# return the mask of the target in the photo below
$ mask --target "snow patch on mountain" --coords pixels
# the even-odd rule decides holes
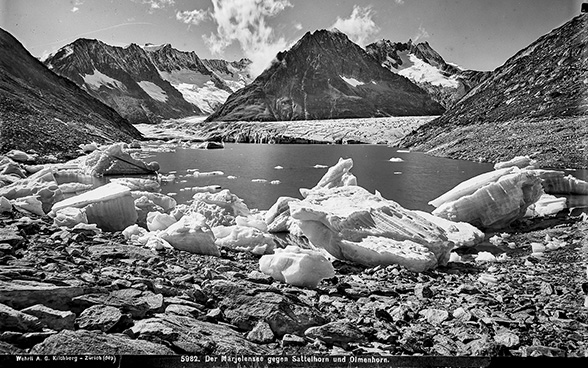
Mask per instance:
[[[409,63],[404,63],[397,69],[397,73],[413,81],[422,83],[427,82],[438,86],[454,88],[458,88],[459,84],[455,76],[447,77],[441,73],[439,69],[423,61],[414,55],[412,54],[408,54]],[[402,57],[404,53],[401,53],[401,59]]]
[[[224,103],[230,94],[227,91],[217,88],[212,81],[207,81],[204,86],[200,87],[194,84],[182,83],[174,86],[182,95],[185,100],[195,105],[206,114],[212,113],[216,108]]]
[[[141,81],[137,83],[150,97],[161,102],[167,102],[168,98],[166,92],[154,83],[147,81]]]
[[[350,78],[346,77],[340,75],[341,78],[347,83],[353,86],[354,87],[356,87],[360,85],[362,85],[366,84],[354,78]]]
[[[90,87],[97,90],[102,86],[106,86],[108,88],[117,88],[122,90],[126,89],[123,83],[106,75],[95,69],[92,74],[80,75],[83,79],[85,84]]]

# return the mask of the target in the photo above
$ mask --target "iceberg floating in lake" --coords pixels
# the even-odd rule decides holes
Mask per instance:
[[[388,160],[391,162],[403,162],[405,161],[401,158],[395,157],[393,157]]]
[[[295,246],[289,246],[283,249],[276,249],[275,254],[262,256],[259,262],[261,271],[275,279],[295,286],[315,288],[319,284],[322,279],[333,277],[335,274],[334,269],[330,261],[323,256],[319,251],[299,248]]]
[[[292,218],[297,219],[301,230],[314,246],[324,249],[336,258],[370,266],[380,265],[399,264],[412,271],[421,272],[447,263],[453,244],[448,239],[443,229],[413,212],[403,208],[395,202],[373,194],[358,186],[344,186],[313,191],[302,201],[289,203]]]
[[[329,168],[327,172],[312,189],[300,188],[300,192],[305,198],[309,193],[318,189],[324,189],[352,185],[357,185],[357,178],[349,172],[353,166],[353,162],[351,158],[347,159],[340,158],[337,164]]]
[[[532,159],[527,156],[517,156],[512,159],[508,161],[503,162],[499,162],[494,165],[494,169],[501,169],[511,167],[517,167],[522,169],[525,168],[533,168],[537,165],[537,161]]]
[[[118,175],[149,174],[156,173],[159,169],[159,164],[156,162],[146,163],[140,160],[134,159],[125,149],[126,143],[116,143],[112,145],[95,151],[79,160],[80,166],[87,174],[95,176],[110,175]]]

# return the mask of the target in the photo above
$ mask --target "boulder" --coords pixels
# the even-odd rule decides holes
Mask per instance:
[[[42,304],[53,309],[64,310],[69,310],[71,306],[71,302],[73,298],[84,294],[93,292],[94,288],[75,286],[59,286],[54,284],[28,280],[14,280],[9,282],[0,280],[0,302],[16,309],[21,309],[38,304]]]
[[[14,309],[4,304],[0,304],[0,331],[16,331],[23,332],[40,331],[42,328],[42,324],[40,320],[33,316]]]
[[[208,354],[225,355],[257,355],[270,353],[267,348],[249,342],[239,333],[224,325],[205,322],[186,316],[167,314],[159,314],[152,318],[137,321],[131,329],[140,341],[150,340],[155,341],[164,341],[176,350],[183,353],[203,355]]]
[[[19,178],[25,178],[27,174],[25,170],[21,166],[21,165],[15,162],[9,158],[5,157],[0,159],[0,175],[11,175],[15,176]]]
[[[207,224],[204,216],[198,213],[193,213],[183,216],[180,220],[163,231],[158,235],[164,240],[177,249],[187,251],[193,253],[209,255],[220,256],[220,252],[215,244],[215,240],[214,235]]]
[[[444,229],[449,240],[454,243],[456,247],[470,247],[480,243],[484,240],[485,234],[474,226],[466,222],[455,222],[439,217],[433,215],[423,211],[414,210],[420,216]]]
[[[300,192],[304,198],[312,191],[319,189],[327,189],[337,187],[352,185],[357,185],[357,178],[349,172],[353,166],[353,162],[351,158],[347,159],[340,158],[337,164],[329,168],[327,172],[312,189],[301,188]]]
[[[342,345],[349,343],[359,343],[365,341],[366,339],[360,329],[353,322],[346,320],[331,322],[321,326],[311,327],[305,331],[305,336],[312,339],[319,339],[329,344]]]
[[[211,229],[215,237],[215,244],[220,247],[225,247],[238,250],[251,252],[251,253],[260,255],[272,253],[276,245],[271,235],[264,233],[256,228],[236,225],[232,226],[216,226]]]
[[[116,144],[96,150],[80,160],[80,167],[89,175],[97,176],[110,175],[131,175],[154,174],[159,170],[159,164],[155,162],[147,164],[142,161],[134,159],[125,149],[126,143],[114,143]]]
[[[12,205],[8,199],[2,196],[1,198],[0,196],[0,213],[11,212],[12,212]]]
[[[42,324],[50,329],[58,331],[66,329],[73,330],[76,317],[76,315],[70,311],[61,311],[50,308],[41,304],[37,304],[21,310],[21,312],[31,315],[39,319]]]
[[[79,195],[66,199],[55,204],[52,208],[52,212],[55,213],[63,208],[69,207],[84,208],[88,219],[88,223],[95,224],[101,229],[105,231],[118,231],[123,230],[128,226],[134,224],[138,218],[131,192],[129,188],[115,183],[110,183]]]
[[[457,186],[462,187],[459,191],[455,188],[443,196],[452,199],[444,201],[432,214],[456,222],[467,222],[483,230],[498,230],[507,227],[514,221],[523,217],[528,207],[537,201],[543,193],[540,177],[533,171],[523,170],[516,168],[509,168],[481,175],[487,180],[474,181],[474,185],[468,188],[462,184]],[[460,192],[462,195],[456,198],[450,192]]]
[[[90,331],[82,329],[75,331],[64,330],[57,334],[50,336],[42,342],[34,346],[30,351],[31,354],[72,355],[91,354],[126,355],[175,355],[174,351],[164,345],[148,341],[132,339],[125,335],[119,334],[106,334],[102,332],[94,331]]]
[[[218,306],[222,309],[225,320],[242,330],[250,331],[261,321],[267,322],[276,337],[281,337],[292,332],[301,335],[310,327],[324,324],[328,322],[315,307],[307,304],[292,295],[277,293],[271,290],[266,291],[258,284],[247,282],[241,282],[237,284],[231,281],[221,280],[213,280],[202,289],[206,295],[214,295],[218,300]]]
[[[358,186],[346,186],[311,191],[306,199],[298,203],[294,202],[290,203],[291,216],[298,221],[301,230],[314,246],[324,249],[336,258],[370,266],[380,265],[399,264],[412,271],[421,272],[447,263],[453,243],[449,241],[443,229],[411,211],[405,209],[395,202],[373,194]]]
[[[334,269],[330,261],[323,256],[321,252],[315,250],[303,249],[296,246],[288,246],[283,249],[276,249],[274,254],[262,256],[259,262],[261,271],[266,274],[271,276],[275,279],[295,286],[315,288],[319,284],[322,279],[334,277],[335,273]]]
[[[94,305],[84,310],[77,319],[77,323],[80,329],[91,330],[99,330],[105,332],[109,332],[113,327],[119,323],[123,317],[123,315],[119,309],[115,307],[102,305],[98,304],[99,305]]]

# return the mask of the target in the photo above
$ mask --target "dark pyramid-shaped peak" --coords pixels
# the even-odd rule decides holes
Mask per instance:
[[[290,120],[401,115],[432,115],[441,113],[443,109],[439,104],[431,100],[427,94],[407,79],[391,72],[383,67],[343,33],[335,30],[318,30],[313,32],[308,32],[294,45],[288,50],[278,53],[275,62],[259,76],[253,83],[231,95],[223,106],[208,118],[211,120]]]

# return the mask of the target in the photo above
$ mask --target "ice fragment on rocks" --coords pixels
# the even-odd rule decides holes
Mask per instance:
[[[588,182],[576,178],[571,175],[564,176],[564,172],[551,170],[533,170],[541,179],[544,192],[548,194],[571,194],[588,195]]]
[[[317,286],[320,281],[325,278],[329,278],[334,276],[334,269],[330,261],[325,258],[319,251],[300,248],[296,246],[288,246],[283,249],[276,249],[275,254],[262,256],[259,262],[261,271],[277,280],[296,286],[313,288]]]
[[[220,256],[220,252],[215,244],[215,240],[214,235],[207,224],[204,216],[198,213],[192,213],[182,217],[179,221],[169,227],[158,235],[172,246],[177,249],[199,254]]]
[[[7,153],[6,152],[6,157],[18,162],[27,162],[34,161],[36,157],[25,152],[18,150],[12,150]]]
[[[32,175],[25,179],[19,180],[0,189],[0,195],[10,200],[16,199],[29,196],[36,196],[42,203],[44,213],[49,212],[53,204],[63,199],[63,195],[57,183],[53,172],[54,168],[45,168]]]
[[[414,210],[420,216],[444,229],[449,240],[454,243],[456,247],[470,247],[476,245],[484,240],[485,234],[474,226],[465,222],[455,222],[439,217],[433,215],[423,211]]]
[[[291,221],[290,212],[290,208],[288,204],[291,202],[297,202],[301,200],[291,197],[287,197],[279,197],[275,204],[266,212],[265,217],[265,222],[267,225],[268,231],[272,233],[283,232],[288,231],[289,225]]]
[[[473,180],[471,186],[462,186],[466,181],[434,201],[439,206],[432,214],[457,222],[467,222],[483,230],[492,229],[498,229],[506,227],[516,220],[523,217],[528,207],[539,199],[543,191],[539,177],[533,171],[521,170],[514,168],[498,170],[504,175],[497,175],[493,172],[480,175],[474,179],[484,176],[485,180]],[[460,195],[448,195],[453,192]]]
[[[300,192],[304,198],[312,191],[323,188],[325,189],[343,186],[357,185],[357,178],[349,172],[353,166],[353,162],[351,158],[347,159],[340,158],[337,164],[329,168],[327,172],[312,189],[301,188]]]
[[[209,226],[217,226],[221,225],[226,226],[234,225],[236,216],[249,216],[250,212],[243,200],[231,193],[227,188],[217,193],[196,193],[193,197],[194,201],[190,206],[190,211],[200,213],[204,215]]]
[[[110,183],[87,192],[61,201],[53,205],[52,212],[55,213],[61,209],[68,207],[84,208],[88,219],[88,223],[95,224],[101,229],[105,231],[119,231],[136,222],[137,218],[137,213],[131,193],[130,189],[124,186],[114,183]]]
[[[166,229],[173,224],[178,221],[171,215],[158,212],[149,212],[146,219],[147,224],[147,228],[151,231],[165,230]]]
[[[147,230],[135,224],[129,226],[122,231],[122,233],[125,239],[134,242],[138,241],[138,239],[147,234]]]
[[[134,159],[125,149],[126,143],[116,143],[112,145],[95,151],[80,160],[80,166],[87,174],[96,176],[109,175],[118,175],[149,174],[159,171],[159,165],[156,161],[148,164],[142,161]]]
[[[75,182],[71,182],[73,183],[64,183],[59,185],[59,189],[65,194],[82,192],[87,191],[93,188],[93,184],[86,184]]]
[[[476,262],[494,262],[496,261],[496,257],[491,253],[489,252],[483,251],[478,253],[475,259]]]
[[[555,215],[566,208],[566,203],[567,199],[563,197],[559,198],[549,194],[543,194],[536,203],[533,204],[528,207],[524,217],[543,217],[551,215]]]
[[[250,251],[251,253],[260,255],[265,254],[272,253],[275,247],[275,243],[269,234],[265,234],[257,228],[235,225],[232,226],[217,226],[212,228],[212,231],[216,239],[215,244],[220,247],[225,247],[239,250]]]
[[[55,226],[73,228],[78,224],[83,223],[87,224],[88,220],[85,211],[82,209],[74,207],[66,207],[59,210],[55,212],[54,224]]]
[[[453,243],[448,240],[444,230],[412,211],[406,210],[395,202],[373,194],[358,186],[346,186],[312,191],[304,201],[289,203],[292,217],[298,221],[301,230],[314,246],[324,249],[336,258],[371,266],[380,265],[399,264],[413,271],[421,272],[447,263]]]
[[[43,208],[43,203],[39,200],[37,196],[27,196],[18,198],[11,203],[17,210],[29,212],[41,216],[45,215]]]
[[[537,161],[532,159],[527,156],[517,156],[512,159],[508,161],[503,162],[499,162],[494,165],[495,170],[511,167],[517,167],[522,169],[525,168],[532,168],[537,165]]]
[[[109,180],[111,183],[115,183],[126,186],[133,191],[141,191],[154,192],[160,190],[160,184],[156,181],[150,179],[136,178],[114,178]]]

